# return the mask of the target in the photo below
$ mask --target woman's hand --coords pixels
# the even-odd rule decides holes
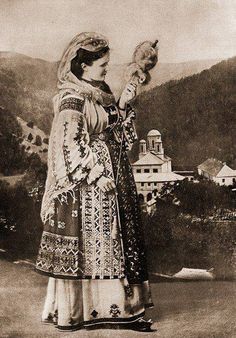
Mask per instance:
[[[113,180],[104,176],[102,176],[98,179],[97,183],[96,183],[99,188],[104,192],[109,192],[116,189],[116,186]]]
[[[121,109],[125,109],[126,104],[130,102],[136,95],[136,91],[137,85],[132,83],[128,83],[125,87],[120,97],[119,102],[119,108]]]

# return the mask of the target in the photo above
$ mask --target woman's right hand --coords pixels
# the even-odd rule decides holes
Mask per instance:
[[[96,183],[99,188],[104,192],[109,192],[116,189],[116,187],[115,182],[111,179],[104,176],[102,176],[98,179],[97,183]]]
[[[125,109],[126,104],[130,102],[136,96],[137,92],[137,85],[134,83],[127,83],[120,97],[119,102],[119,108],[123,110],[124,109]]]

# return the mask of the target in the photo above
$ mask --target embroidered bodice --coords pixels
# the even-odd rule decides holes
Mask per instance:
[[[68,96],[69,97],[64,97],[60,105],[59,109],[60,111],[67,110],[74,110],[78,112],[82,113],[85,119],[85,127],[89,135],[97,134],[102,132],[108,128],[114,127],[114,125],[118,122],[119,116],[119,112],[116,105],[103,106],[100,104],[92,104],[88,99],[84,99]]]
[[[98,161],[98,157],[91,147],[91,142],[92,136],[102,133],[106,130],[110,131],[113,138],[118,142],[123,142],[128,150],[137,138],[133,123],[134,115],[131,107],[127,107],[126,118],[123,120],[114,101],[110,95],[105,93],[105,100],[101,94],[100,90],[95,92],[90,92],[87,86],[85,91],[70,89],[61,90],[54,103],[55,116],[53,122],[49,143],[48,162],[48,173],[45,192],[42,203],[41,216],[44,223],[53,211],[53,207],[55,198],[59,199],[68,192],[74,193],[74,188],[86,178],[88,184],[92,183],[105,172],[104,166]]]

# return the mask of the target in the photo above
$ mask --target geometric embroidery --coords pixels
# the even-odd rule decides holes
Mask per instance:
[[[78,210],[72,210],[72,217],[78,217]]]
[[[117,318],[121,312],[119,309],[118,305],[114,304],[112,304],[110,308],[110,314],[111,314],[113,318]]]
[[[98,314],[99,313],[95,310],[93,310],[91,314],[93,318],[96,318]]]
[[[36,266],[40,270],[57,275],[61,275],[84,278],[90,277],[91,278],[120,278],[124,277],[124,255],[122,243],[122,237],[119,228],[119,224],[117,216],[117,209],[116,194],[104,194],[96,184],[87,184],[85,181],[80,183],[80,191],[78,204],[82,207],[81,212],[81,238],[54,234],[44,231],[42,236],[40,249]],[[105,142],[100,140],[96,140],[90,143],[91,150],[97,154],[98,162],[102,164],[106,171],[106,176],[114,179],[112,165],[109,152]],[[74,221],[78,216],[79,211],[73,206],[70,212],[71,221]],[[66,222],[60,218],[57,223],[59,229],[66,229]]]
[[[74,110],[82,112],[83,111],[84,101],[77,98],[73,98],[72,97],[62,100],[62,101],[59,108],[59,111],[65,110],[67,109]]]
[[[42,237],[38,257],[36,263],[36,268],[42,271],[54,273],[56,275],[70,276],[71,275],[81,275],[83,272],[81,268],[82,254],[78,247],[79,247],[79,243],[78,238],[70,236],[66,236],[54,234],[44,231]]]
[[[112,224],[117,218],[116,194],[104,194],[96,184],[85,184],[81,186],[82,222],[84,262],[85,260],[84,273],[86,275],[91,275],[93,279],[96,276],[112,278],[118,276],[119,278],[124,277],[124,254],[122,248],[122,239],[120,235],[120,231],[118,231],[119,238],[113,238],[112,233]],[[97,154],[99,163],[100,163],[104,166],[106,173],[106,177],[114,179],[112,166],[109,152],[105,142],[101,140],[96,140],[90,144],[92,151]]]
[[[125,285],[124,287],[126,296],[128,297],[132,297],[133,296],[133,292],[130,286],[131,285]]]
[[[60,235],[50,232],[55,231],[53,219],[50,223],[49,232],[44,231],[42,237],[36,266],[39,270],[56,275],[80,278],[121,278],[126,276],[130,283],[139,283],[148,278],[142,228],[136,188],[131,167],[123,145],[122,156],[120,157],[120,144],[114,140],[111,133],[106,143],[99,139],[91,140],[89,145],[93,153],[97,154],[97,162],[104,167],[105,176],[114,180],[117,175],[118,162],[120,158],[119,179],[117,183],[118,197],[114,193],[104,194],[95,183],[87,184],[86,180],[80,183],[78,204],[81,210],[75,210],[75,205],[69,210],[70,221],[79,227],[82,235],[75,234],[71,236]],[[70,223],[62,222],[61,216],[57,227],[70,232]],[[115,316],[119,315],[119,310],[114,303],[110,311]],[[126,289],[126,296],[131,296],[132,290]],[[78,102],[69,102],[70,105],[78,105]],[[80,217],[80,221],[75,218]]]
[[[63,229],[65,228],[65,222],[61,221],[58,221],[58,228]]]

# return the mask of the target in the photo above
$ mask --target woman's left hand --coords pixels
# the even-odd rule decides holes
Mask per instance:
[[[132,83],[128,83],[125,87],[120,97],[119,102],[119,108],[121,109],[125,109],[126,104],[130,102],[136,95],[137,94],[136,89],[137,89],[137,85]]]

